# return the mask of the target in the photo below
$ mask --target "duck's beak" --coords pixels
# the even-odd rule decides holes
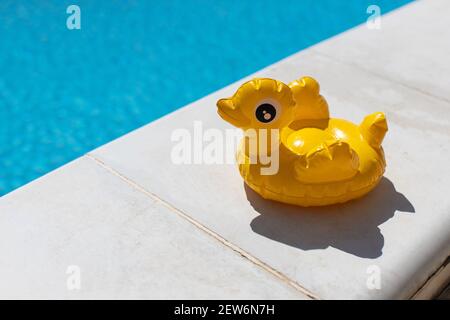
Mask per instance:
[[[234,105],[232,99],[221,99],[217,102],[218,112],[218,113],[224,120],[237,127],[243,127],[247,124],[249,123],[249,119],[246,118],[241,111],[241,110]]]

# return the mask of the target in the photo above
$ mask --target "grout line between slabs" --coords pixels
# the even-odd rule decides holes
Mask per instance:
[[[434,299],[442,293],[442,290],[445,290],[445,286],[449,283],[443,283],[444,288],[439,291],[435,292],[433,297],[426,296],[422,297],[421,295],[423,291],[427,290],[427,286],[432,285],[430,286],[436,285],[432,283],[435,279],[441,276],[446,277],[446,275],[450,274],[450,254],[437,268],[424,282],[409,298],[411,300],[421,300],[429,298],[430,299]]]
[[[441,101],[447,104],[450,104],[450,100],[444,97],[438,96],[429,92],[422,90],[421,89],[403,82],[397,80],[390,77],[387,77],[374,71],[371,69],[367,69],[360,66],[354,63],[340,59],[337,59],[327,53],[322,52],[319,48],[311,48],[309,49],[315,53],[332,61],[357,69],[378,78],[392,83],[417,92],[424,95]]]
[[[268,272],[283,282],[310,298],[316,300],[320,299],[318,296],[302,286],[279,271],[273,268],[265,263],[224,238],[215,232],[211,230],[181,210],[172,205],[125,176],[91,154],[87,153],[85,157],[90,159],[103,168],[123,181],[144,194],[172,211],[190,223],[227,247],[236,252],[254,264]]]

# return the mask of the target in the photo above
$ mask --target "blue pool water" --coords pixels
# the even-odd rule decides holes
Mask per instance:
[[[411,0],[200,0],[193,1],[183,0],[171,1],[79,0],[1,0],[0,5],[0,196],[101,145],[284,57],[363,22],[367,19],[366,9],[371,4],[378,4],[383,14]],[[66,26],[66,7],[76,3],[81,9],[81,30],[68,30]]]

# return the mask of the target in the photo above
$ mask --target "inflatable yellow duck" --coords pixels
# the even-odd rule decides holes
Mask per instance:
[[[240,173],[248,186],[264,198],[302,206],[320,206],[340,203],[363,196],[376,186],[383,174],[386,164],[381,144],[387,130],[387,123],[384,113],[377,112],[365,117],[361,124],[357,125],[345,120],[329,118],[328,102],[320,94],[319,84],[312,77],[304,77],[287,85],[279,81],[267,78],[255,79],[243,84],[231,98],[222,99],[217,102],[218,113],[224,120],[245,131],[253,130],[259,133],[264,128],[266,133],[278,128],[278,169],[274,174],[262,174],[260,170],[268,165],[259,161],[251,161],[250,135],[245,134],[237,154]],[[276,154],[269,144],[267,154]],[[263,135],[255,134],[254,139],[261,140]],[[271,140],[265,137],[264,141]]]

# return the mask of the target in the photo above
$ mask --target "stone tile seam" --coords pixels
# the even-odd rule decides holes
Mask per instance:
[[[411,85],[380,74],[372,70],[373,69],[364,68],[358,65],[332,56],[324,52],[317,48],[309,48],[308,50],[312,51],[317,54],[330,60],[359,70],[378,78],[386,81],[403,87],[417,92],[428,97],[435,99],[450,105],[450,100],[444,97],[438,96]]]
[[[269,273],[277,279],[298,291],[309,298],[315,300],[320,300],[319,296],[313,293],[289,277],[262,261],[252,255],[205,226],[181,210],[154,194],[124,175],[91,154],[87,153],[85,157],[93,161],[111,174],[119,178],[133,189],[137,190],[153,200],[167,208],[199,229],[204,233],[213,238],[224,246],[239,254],[239,255],[247,260],[252,264]]]
[[[434,278],[439,276],[442,272],[442,274],[449,271],[445,270],[450,263],[450,255],[444,259],[444,260],[441,265],[438,266],[436,270],[434,270],[420,286],[410,297],[409,299],[412,300],[421,299],[419,296],[426,287]],[[437,296],[442,292],[436,292],[435,296]]]

